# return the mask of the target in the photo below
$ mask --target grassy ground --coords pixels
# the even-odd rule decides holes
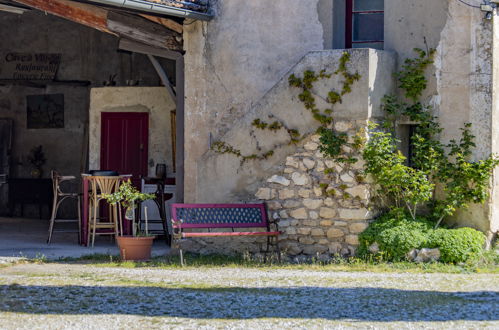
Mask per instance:
[[[423,273],[484,273],[499,274],[499,264],[497,254],[493,252],[489,252],[479,261],[473,263],[456,265],[436,262],[428,263],[394,262],[396,263],[372,261],[368,261],[357,258],[336,258],[327,263],[316,261],[304,264],[280,263],[271,262],[267,263],[242,256],[232,257],[217,255],[186,255],[186,261],[187,263],[186,268],[208,268],[212,267],[251,268],[310,270],[335,271],[345,271],[360,272],[364,271],[373,272],[387,272],[398,273],[402,272]],[[59,260],[58,262],[66,263],[89,264],[99,267],[150,268],[175,269],[181,267],[179,258],[177,256],[157,257],[147,262],[120,261],[119,256],[97,254],[79,258],[68,258]],[[42,262],[46,262],[43,258],[35,261]]]

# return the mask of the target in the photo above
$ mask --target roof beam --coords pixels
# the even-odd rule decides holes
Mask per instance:
[[[73,21],[107,33],[116,34],[109,30],[107,26],[107,21],[108,11],[104,9],[92,5],[65,0],[14,0],[14,1],[45,12]]]
[[[183,51],[182,35],[176,32],[166,28],[162,25],[150,21],[142,17],[138,16],[110,11],[108,14],[107,24],[107,28],[121,37],[131,39],[144,44],[156,47],[169,49],[175,51]]]
[[[173,20],[156,16],[149,15],[143,14],[139,15],[153,22],[160,24],[169,29],[181,34],[183,33],[183,25]]]

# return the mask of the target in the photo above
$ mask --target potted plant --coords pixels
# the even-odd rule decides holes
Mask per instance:
[[[139,221],[136,221],[136,209],[140,202],[154,198],[155,194],[148,194],[139,192],[132,184],[129,179],[121,184],[118,190],[112,194],[106,194],[102,196],[111,204],[120,204],[125,210],[125,219],[132,221],[132,235],[124,235],[118,236],[117,240],[120,251],[121,258],[124,260],[147,260],[151,258],[151,248],[155,235],[149,235],[147,227],[147,211],[145,218],[145,231],[141,230]]]
[[[32,169],[30,173],[33,178],[39,178],[41,177],[43,173],[42,166],[45,164],[46,160],[45,155],[43,151],[43,148],[40,144],[39,146],[33,147],[30,152],[30,153],[27,158],[28,162],[32,165]]]

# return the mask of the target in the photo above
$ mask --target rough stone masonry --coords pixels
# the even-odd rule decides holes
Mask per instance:
[[[319,149],[319,135],[312,135],[291,155],[286,158],[285,166],[282,172],[272,175],[256,193],[257,198],[267,203],[271,218],[279,219],[279,228],[284,233],[280,237],[280,243],[285,254],[291,257],[299,255],[310,256],[315,256],[321,259],[328,259],[332,255],[348,256],[353,255],[359,243],[358,236],[367,226],[373,215],[368,209],[369,199],[369,187],[362,175],[363,161],[359,152],[354,150],[347,146],[343,146],[343,152],[347,155],[357,158],[357,162],[353,164],[345,164],[334,161],[324,155]],[[367,127],[367,123],[364,119],[356,121],[337,121],[334,126],[337,131],[347,133],[350,139]]]

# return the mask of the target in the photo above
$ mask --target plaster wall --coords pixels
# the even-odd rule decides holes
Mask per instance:
[[[170,175],[173,167],[172,156],[172,147],[171,124],[170,119],[172,110],[175,110],[175,103],[166,92],[164,87],[104,87],[100,88],[92,88],[90,94],[90,107],[89,114],[90,118],[89,133],[89,169],[100,169],[101,124],[101,112],[145,112],[149,113],[149,131],[148,166],[149,176],[155,176],[155,164],[162,163],[166,164],[168,172]]]
[[[289,128],[296,129],[304,136],[313,133],[319,125],[297,97],[301,90],[289,86],[288,79],[289,75],[302,76],[304,71],[309,70],[317,72],[323,69],[327,72],[333,72],[337,69],[343,50],[310,52],[290,71],[250,110],[234,124],[232,129],[219,139],[240,151],[242,155],[260,154],[273,150],[273,156],[264,160],[251,160],[241,163],[241,159],[232,154],[221,154],[214,151],[208,151],[197,164],[198,180],[196,202],[215,202],[244,201],[250,199],[268,175],[282,170],[286,157],[295,152],[296,146],[289,143],[288,133],[283,129],[276,132],[257,129],[251,123],[257,118],[266,122],[279,121]],[[368,120],[381,116],[379,103],[382,97],[393,90],[393,78],[391,74],[395,68],[395,60],[392,53],[370,49],[352,49],[350,62],[346,65],[350,73],[358,72],[362,78],[352,86],[352,92],[343,96],[343,102],[332,107],[335,120]],[[315,84],[314,91],[319,109],[326,109],[331,106],[324,101],[329,90],[341,90],[342,78],[334,74],[330,79],[320,80]]]
[[[265,0],[241,1],[221,0],[214,2],[215,18],[209,22],[196,22],[184,25],[185,67],[185,133],[185,202],[196,201],[196,190],[199,185],[197,174],[197,164],[204,153],[209,149],[210,141],[220,138],[233,126],[235,121],[251,109],[284,75],[293,66],[307,53],[312,50],[320,50],[324,48],[324,39],[323,26],[319,19],[318,6],[319,0],[302,1],[298,0],[280,0],[269,2]]]
[[[472,156],[474,160],[486,158],[495,151],[493,147],[494,122],[492,120],[492,90],[494,83],[492,79],[493,62],[492,57],[492,22],[484,19],[484,15],[478,8],[472,8],[453,0],[419,0],[407,1],[385,0],[385,49],[397,51],[399,67],[405,58],[414,57],[413,47],[423,48],[436,48],[435,63],[428,70],[429,83],[422,100],[433,106],[435,114],[439,118],[443,131],[440,137],[445,144],[452,139],[460,139],[460,130],[467,122],[472,123],[472,132],[476,137],[477,146]],[[471,226],[490,234],[498,229],[498,218],[490,212],[496,203],[496,193],[485,205],[473,205],[467,210],[459,212],[449,222],[458,225]]]
[[[57,17],[33,10],[22,15],[0,12],[0,57],[10,52],[29,53],[61,53],[61,62],[55,77],[58,83],[39,83],[37,87],[21,82],[0,81],[0,117],[14,119],[14,132],[11,171],[11,177],[29,177],[31,168],[26,159],[32,147],[42,144],[47,160],[44,169],[44,177],[48,177],[51,169],[56,169],[63,174],[79,176],[86,168],[86,150],[83,143],[85,129],[88,123],[89,89],[94,86],[102,86],[112,75],[116,75],[115,82],[118,86],[125,85],[127,80],[139,81],[140,85],[159,86],[159,79],[151,64],[145,56],[117,51],[118,39],[112,36]],[[27,111],[26,96],[64,93],[64,128],[52,129],[27,129]],[[172,77],[172,70],[166,68]],[[29,207],[25,215],[30,215]]]

